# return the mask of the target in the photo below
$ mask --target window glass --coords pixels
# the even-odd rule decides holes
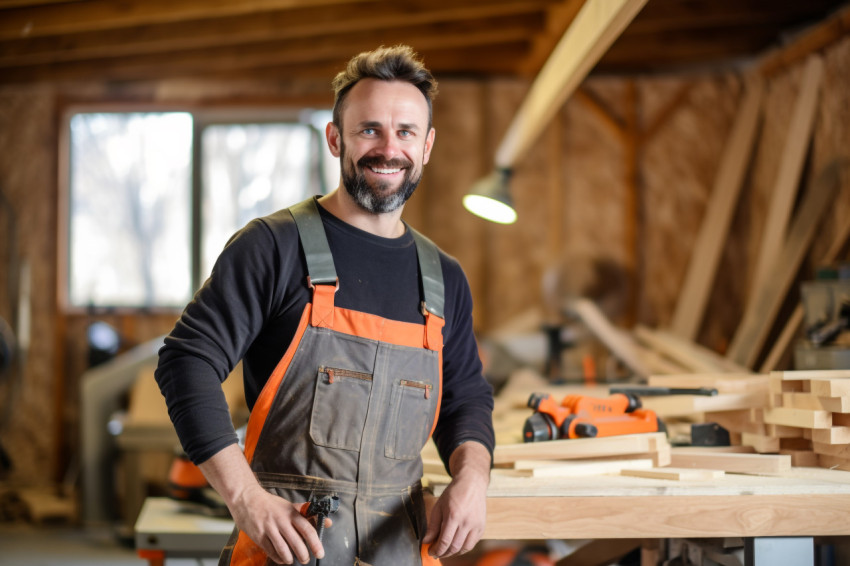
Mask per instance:
[[[166,113],[90,113],[73,115],[70,122],[69,260],[69,299],[72,306],[177,306],[184,303],[190,294],[190,226],[192,117],[189,113],[170,112]]]
[[[304,124],[228,124],[205,127],[202,135],[203,159],[202,192],[202,273],[205,278],[210,272],[213,264],[229,237],[251,220],[289,206],[318,191],[311,190],[311,173],[317,170],[312,165],[314,131]]]

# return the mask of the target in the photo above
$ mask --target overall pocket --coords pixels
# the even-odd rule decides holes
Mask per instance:
[[[434,393],[432,385],[423,381],[408,379],[400,379],[393,384],[392,401],[392,412],[389,422],[390,427],[385,448],[385,457],[401,460],[410,460],[419,456],[429,436],[435,415],[437,397]]]
[[[358,451],[360,447],[372,386],[372,374],[343,368],[319,366],[310,424],[310,437],[316,445]]]

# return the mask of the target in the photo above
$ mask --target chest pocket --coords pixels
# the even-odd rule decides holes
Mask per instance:
[[[310,435],[313,442],[321,446],[359,451],[366,419],[373,378],[372,374],[348,369],[321,366],[318,370],[310,427]]]
[[[432,384],[426,382],[412,379],[399,379],[393,385],[390,420],[385,448],[385,457],[400,460],[410,460],[418,457],[428,438],[432,427],[436,409],[437,395]]]

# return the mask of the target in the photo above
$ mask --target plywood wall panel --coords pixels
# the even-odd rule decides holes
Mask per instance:
[[[54,178],[56,169],[55,122],[54,96],[49,88],[33,87],[4,90],[0,95],[0,132],[15,132],[0,136],[0,189],[13,208],[17,229],[17,253],[19,261],[29,264],[31,285],[31,333],[29,350],[13,386],[8,380],[0,384],[1,407],[11,397],[12,415],[0,437],[13,462],[12,479],[44,484],[53,475],[56,462],[55,444],[57,423],[55,406],[57,377],[55,370],[54,345],[55,283],[56,279],[55,208],[56,199]],[[17,298],[7,292],[2,314],[11,321],[15,320]],[[7,259],[0,269],[4,276],[2,286],[6,287],[6,277],[14,266]]]
[[[685,80],[691,81],[688,94],[642,147],[641,172],[642,181],[641,222],[643,229],[640,260],[642,264],[640,287],[642,292],[638,317],[642,323],[654,326],[667,326],[670,322],[686,271],[716,176],[718,163],[735,114],[740,89],[735,79],[703,77],[684,79],[677,81],[648,79],[641,82],[640,104],[656,108],[645,113],[645,119],[651,124],[683,87],[688,85]]]

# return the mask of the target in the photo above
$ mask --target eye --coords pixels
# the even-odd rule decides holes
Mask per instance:
[[[374,135],[376,132],[377,131],[373,128],[364,128],[362,132],[363,134],[368,135]]]
[[[401,137],[409,137],[413,135],[413,134],[414,133],[409,130],[400,130],[398,135]]]

